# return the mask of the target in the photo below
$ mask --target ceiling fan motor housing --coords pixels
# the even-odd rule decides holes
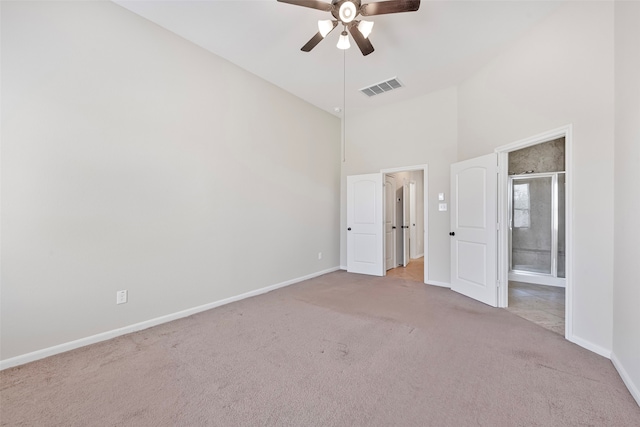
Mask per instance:
[[[333,7],[331,11],[332,15],[344,25],[348,24],[354,20],[360,12],[360,8],[361,4],[360,0],[333,0],[332,3]]]

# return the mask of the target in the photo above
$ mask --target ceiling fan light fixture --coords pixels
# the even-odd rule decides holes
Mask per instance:
[[[323,38],[333,30],[334,26],[332,21],[330,20],[319,20],[318,23],[318,28]]]
[[[362,20],[358,24],[358,29],[363,36],[364,38],[368,38],[372,31],[373,25],[374,27],[374,23],[375,22]]]
[[[339,15],[340,19],[344,24],[349,23],[355,19],[356,15],[356,8],[355,4],[350,1],[345,1],[340,7],[339,11]]]
[[[345,50],[350,48],[350,44],[348,36],[346,31],[342,31],[341,35],[337,44],[337,48]]]

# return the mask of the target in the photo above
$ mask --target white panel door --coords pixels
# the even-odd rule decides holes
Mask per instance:
[[[417,232],[416,223],[417,219],[416,208],[416,186],[415,182],[411,182],[410,185],[410,243],[410,258],[417,258]]]
[[[455,291],[492,306],[497,307],[497,154],[491,154],[451,165],[451,287]]]
[[[397,227],[395,195],[396,193],[396,182],[394,176],[385,175],[384,190],[384,204],[385,208],[384,213],[385,243],[385,268],[388,270],[396,267],[396,233]]]
[[[374,174],[347,176],[347,272],[384,276],[385,272],[384,258],[383,197],[383,181],[381,172]]]
[[[405,267],[408,265],[410,257],[410,251],[409,247],[410,237],[410,199],[409,184],[405,183],[403,186],[403,216],[402,220],[403,246],[403,266]]]

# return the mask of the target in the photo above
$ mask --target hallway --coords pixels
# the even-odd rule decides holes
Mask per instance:
[[[407,279],[424,283],[424,257],[420,257],[422,258],[411,259],[407,267],[399,266],[395,268],[389,270],[385,273],[388,277],[401,278]]]

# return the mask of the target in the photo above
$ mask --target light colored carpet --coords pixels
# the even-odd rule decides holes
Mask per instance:
[[[56,426],[196,426],[201,425],[244,426],[263,425],[270,426],[472,426],[639,426],[640,410],[608,360],[572,344],[556,334],[503,310],[491,308],[448,290],[400,278],[376,278],[338,272],[215,309],[194,316],[1,372],[1,425]]]

